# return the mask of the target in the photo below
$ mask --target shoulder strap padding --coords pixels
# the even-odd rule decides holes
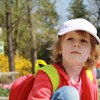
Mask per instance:
[[[58,89],[60,79],[59,76],[57,69],[51,65],[47,65],[45,66],[40,68],[40,70],[42,70],[47,74],[51,81],[53,89],[53,93],[56,89],[57,91],[57,87]]]

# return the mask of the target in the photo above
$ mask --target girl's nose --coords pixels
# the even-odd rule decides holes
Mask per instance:
[[[74,46],[75,47],[79,47],[79,43],[74,43],[73,47]]]

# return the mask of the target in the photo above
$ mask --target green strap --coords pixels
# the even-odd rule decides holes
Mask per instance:
[[[45,66],[40,68],[39,70],[42,70],[47,74],[51,81],[53,88],[53,93],[56,89],[57,91],[57,89],[59,85],[59,80],[60,82],[59,78],[60,80],[59,75],[56,68],[51,65],[47,65]]]

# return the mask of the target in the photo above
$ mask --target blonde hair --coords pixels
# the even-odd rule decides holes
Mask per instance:
[[[92,47],[91,45],[92,49],[91,47],[91,56],[89,57],[88,58],[86,62],[85,63],[85,67],[88,69],[92,69],[93,68],[95,63],[98,58],[98,55],[96,50],[97,42],[95,38],[91,35],[90,34],[90,39]],[[52,53],[52,57],[53,63],[62,63],[62,56],[59,52],[60,49],[61,51],[61,44],[62,38],[66,35],[61,35],[63,36],[59,36],[57,41],[54,45],[54,47],[52,51],[54,51]],[[77,32],[80,33],[82,33],[82,34],[79,35],[85,36],[85,34],[83,34],[83,33],[87,33],[88,32],[78,30]]]

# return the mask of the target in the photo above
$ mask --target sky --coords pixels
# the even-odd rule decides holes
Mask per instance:
[[[70,0],[57,0],[55,7],[56,7],[56,10],[60,18],[59,23],[63,23],[66,19],[67,21],[67,17],[68,13],[66,12],[68,8]]]
[[[68,20],[68,14],[67,10],[68,12],[69,3],[73,1],[74,0],[56,0],[56,6],[55,4],[56,10],[60,18],[59,23],[60,24],[61,24],[65,21]],[[89,6],[89,2],[91,2],[91,0],[84,0],[84,4]]]

